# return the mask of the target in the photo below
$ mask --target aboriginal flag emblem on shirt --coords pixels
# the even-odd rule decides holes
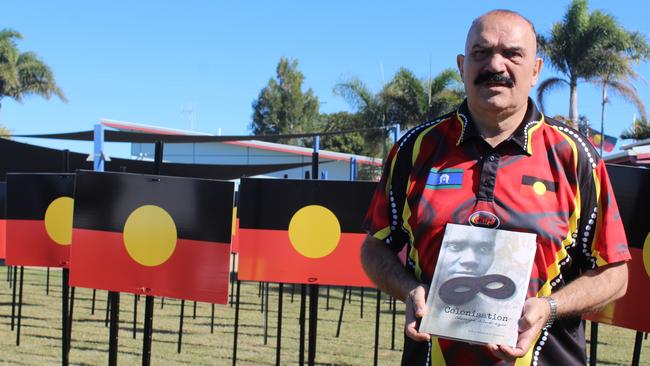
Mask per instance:
[[[426,183],[426,188],[431,189],[459,188],[462,188],[463,169],[448,169],[438,170],[432,168],[429,173]]]
[[[360,247],[366,235],[361,229],[366,211],[376,186],[375,182],[360,182],[301,180],[242,179],[239,192],[239,214],[240,218],[239,239],[239,259],[238,278],[242,280],[294,283],[311,283],[347,286],[373,286],[363,271],[360,260]]]
[[[230,244],[234,183],[221,181],[133,174],[80,171],[76,174],[75,209],[70,284],[76,286],[216,303],[226,303],[228,294]]]
[[[72,230],[73,208],[74,174],[54,174],[50,173],[34,174],[15,174],[11,173],[7,175],[6,198],[6,263],[12,265],[54,267],[68,268]]]
[[[522,176],[521,184],[520,193],[526,196],[545,196],[550,193],[557,193],[558,189],[558,184],[555,182],[527,175]]]

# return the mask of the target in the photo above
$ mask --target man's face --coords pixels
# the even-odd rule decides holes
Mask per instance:
[[[441,264],[443,271],[447,275],[443,282],[448,278],[463,276],[481,276],[486,274],[493,262],[495,254],[494,241],[481,239],[472,239],[459,237],[451,240],[445,243],[446,253]]]
[[[542,60],[536,57],[536,40],[533,30],[525,20],[515,15],[509,14],[496,13],[486,15],[474,24],[468,34],[465,49],[465,55],[458,55],[457,62],[464,83],[470,110],[492,114],[518,110],[526,107],[530,90],[537,81],[542,64]]]

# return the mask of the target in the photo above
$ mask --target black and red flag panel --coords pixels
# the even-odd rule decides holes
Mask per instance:
[[[294,283],[311,283],[348,286],[374,286],[363,271],[360,260],[360,247],[366,235],[361,228],[365,214],[376,186],[375,182],[355,182],[341,181],[249,179],[241,179],[239,190],[239,257],[238,278],[242,280]]]
[[[6,182],[0,182],[0,259],[6,259],[6,221],[5,217],[6,191]]]
[[[67,268],[69,264],[72,229],[73,209],[74,174],[37,173],[21,174],[11,174],[7,175],[6,200],[6,263],[10,265],[29,266],[60,267]]]
[[[75,210],[70,275],[71,285],[76,286],[216,303],[226,303],[228,298],[229,264],[234,183],[212,180],[118,173],[77,171],[75,191]]]
[[[650,315],[647,310],[648,309],[646,296],[650,291],[650,228],[647,211],[650,206],[650,169],[612,165],[607,165],[608,171],[625,230],[632,259],[628,264],[629,276],[627,291],[626,295],[617,301],[609,305],[599,312],[587,315],[587,319],[646,332],[650,332]]]

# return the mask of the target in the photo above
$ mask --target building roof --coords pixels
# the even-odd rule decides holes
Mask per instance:
[[[621,151],[617,153],[609,155],[604,159],[607,163],[611,163],[627,165],[641,165],[645,166],[650,165],[650,138],[623,145],[620,147]]]
[[[157,126],[127,122],[108,119],[101,119],[100,123],[105,126],[119,130],[126,131],[165,134],[190,135],[211,135],[206,133],[161,127]],[[261,141],[253,140],[247,141],[228,141],[223,143],[231,145],[255,148],[262,150],[281,152],[298,155],[311,156],[314,149],[304,147]],[[360,155],[337,152],[325,150],[319,150],[319,158],[342,161],[349,161],[353,157],[358,164],[382,166],[382,159]]]

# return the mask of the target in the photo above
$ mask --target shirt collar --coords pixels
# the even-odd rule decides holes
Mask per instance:
[[[539,112],[531,98],[529,96],[527,109],[526,113],[521,123],[508,139],[516,144],[528,155],[532,155],[532,148],[530,140],[535,130],[537,130],[544,120],[543,114]],[[472,118],[467,105],[467,100],[466,98],[457,110],[457,118],[461,125],[461,132],[458,140],[457,145],[476,138],[482,138],[479,133]]]

